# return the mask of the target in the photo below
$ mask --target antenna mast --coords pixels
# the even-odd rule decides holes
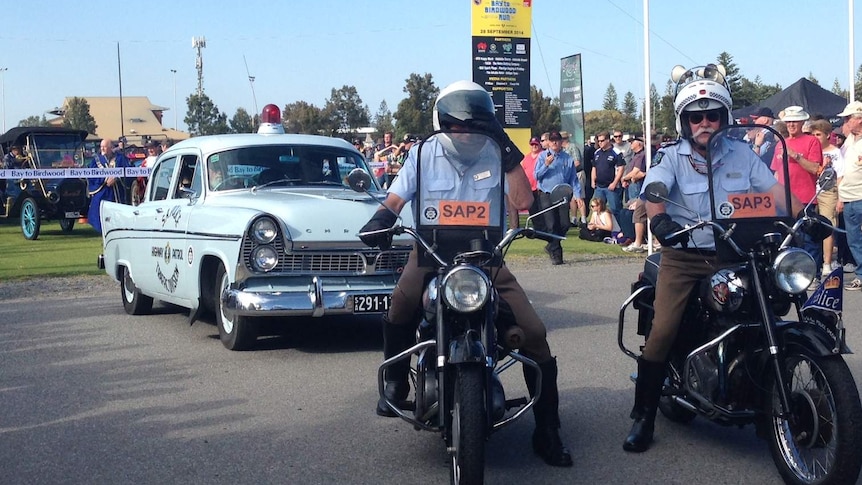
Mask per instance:
[[[193,37],[192,42],[193,47],[196,51],[196,65],[198,82],[196,94],[199,96],[203,94],[203,71],[202,48],[206,48],[206,42],[205,37]]]

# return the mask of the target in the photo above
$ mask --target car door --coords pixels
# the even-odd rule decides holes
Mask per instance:
[[[133,277],[137,285],[146,293],[161,299],[170,300],[176,289],[176,281],[178,277],[175,273],[171,257],[174,247],[181,247],[184,237],[175,231],[170,209],[177,203],[172,197],[178,164],[176,155],[158,161],[152,171],[144,201],[136,209],[136,226],[139,237],[135,238],[136,246],[132,268]]]

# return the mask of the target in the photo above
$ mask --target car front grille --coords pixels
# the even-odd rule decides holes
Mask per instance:
[[[351,275],[374,274],[399,274],[407,262],[409,251],[404,249],[384,251],[347,251],[343,250],[321,251],[310,250],[290,253],[286,252],[283,242],[279,238],[272,243],[279,255],[279,261],[276,267],[270,274],[277,273],[299,275]],[[254,268],[251,264],[251,253],[256,246],[249,236],[243,239],[242,250],[242,257],[248,269],[254,272]]]

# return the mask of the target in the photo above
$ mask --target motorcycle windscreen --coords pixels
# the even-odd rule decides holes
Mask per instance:
[[[778,221],[792,226],[791,198],[787,164],[786,150],[783,137],[770,127],[750,124],[725,127],[714,133],[709,140],[709,159],[706,164],[713,220],[726,230],[733,228],[732,238],[743,251],[748,251],[755,247],[765,234],[782,232]],[[775,145],[775,154],[772,160],[762,160],[753,150],[747,140],[755,135],[757,130],[767,130],[767,136]],[[715,239],[718,259],[724,261],[738,261],[744,259],[726,242],[721,239],[716,230]]]
[[[422,237],[436,246],[445,260],[450,262],[457,253],[474,250],[491,250],[503,237],[505,217],[505,182],[500,149],[496,142],[483,134],[468,132],[438,132],[430,136],[419,145],[417,156],[417,192],[414,204],[414,216],[417,229]],[[430,260],[423,258],[420,264],[429,264]]]

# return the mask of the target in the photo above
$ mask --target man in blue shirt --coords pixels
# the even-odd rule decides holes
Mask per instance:
[[[614,216],[618,219],[622,208],[622,189],[621,180],[626,162],[622,155],[615,151],[610,138],[609,132],[602,132],[597,135],[597,149],[594,155],[591,181],[594,192],[593,197],[604,199]]]
[[[488,225],[502,225],[503,207],[490,208],[503,199],[500,191],[504,190],[517,209],[528,209],[533,200],[530,184],[520,162],[523,156],[510,140],[497,120],[492,99],[483,87],[468,81],[458,81],[442,90],[436,99],[433,115],[434,129],[443,132],[421,144],[421,164],[417,163],[418,146],[411,149],[403,166],[388,193],[383,205],[359,232],[366,233],[388,229],[396,223],[396,216],[409,200],[423,208],[416,217],[428,222],[442,218],[439,204],[448,200],[485,201],[494,220],[488,219]],[[494,285],[500,296],[511,308],[516,324],[525,334],[519,351],[539,364],[542,374],[541,389],[535,389],[536,370],[524,365],[524,378],[532,397],[539,391],[540,398],[533,408],[536,425],[532,441],[534,451],[549,465],[569,467],[573,464],[571,455],[559,436],[557,365],[547,341],[545,326],[512,273],[503,264],[495,274]],[[419,253],[414,247],[393,292],[390,308],[383,317],[384,358],[391,358],[414,344],[426,276],[435,269],[419,266]],[[409,361],[403,360],[386,368],[384,394],[389,401],[404,402],[409,394]],[[370,246],[387,247],[391,242],[391,233],[361,235],[362,242]],[[396,416],[382,399],[375,410],[381,416]],[[468,132],[482,132],[498,142],[499,152],[488,138],[471,136]],[[505,187],[501,187],[501,169],[505,176]],[[427,171],[434,176],[421,177]],[[415,173],[420,165],[423,173]]]
[[[583,209],[583,200],[579,198],[581,189],[573,159],[562,147],[562,137],[559,131],[551,131],[548,138],[548,149],[541,152],[536,162],[535,169],[540,210],[547,208],[557,202],[551,200],[550,193],[554,187],[560,184],[568,184],[572,186],[574,195],[569,205],[542,214],[546,231],[563,237],[568,230],[570,225],[569,211],[575,212]],[[545,251],[549,254],[552,264],[557,265],[563,264],[562,248],[559,240],[554,239],[546,244]]]

